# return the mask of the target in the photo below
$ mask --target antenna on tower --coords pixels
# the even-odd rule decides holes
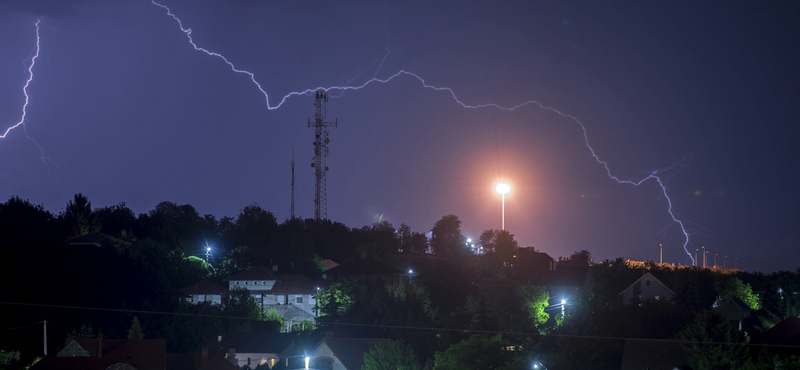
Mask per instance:
[[[326,112],[326,104],[328,100],[328,95],[327,91],[320,89],[315,92],[315,103],[316,111],[314,123],[309,118],[308,127],[315,127],[314,156],[314,161],[311,165],[315,170],[316,183],[315,188],[315,220],[327,219],[326,175],[328,168],[326,164],[326,160],[328,153],[329,133],[327,127],[338,127],[338,120],[331,122],[325,122]]]
[[[294,146],[292,151],[291,174],[291,205],[290,218],[293,219],[295,218],[295,173],[294,150]]]

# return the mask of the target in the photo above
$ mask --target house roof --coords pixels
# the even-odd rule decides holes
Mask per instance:
[[[769,344],[800,345],[800,318],[794,316],[790,316],[763,333],[764,340]]]
[[[224,281],[249,280],[277,280],[277,278],[273,272],[269,269],[263,266],[256,266],[250,269],[233,275],[224,279]]]
[[[221,342],[216,338],[208,343],[208,347],[223,348],[235,348],[237,353],[272,353],[277,354],[287,349],[298,335],[295,333],[234,333],[230,334],[223,334]]]
[[[302,274],[297,274],[292,273],[288,274],[277,274],[277,279],[278,279],[270,291],[277,294],[297,294],[301,293],[308,294],[315,294],[318,285],[316,281]]]
[[[94,245],[99,247],[105,245],[130,245],[131,243],[124,240],[120,239],[98,232],[95,232],[88,234],[71,239],[67,240],[67,243],[71,245]]]
[[[173,370],[242,370],[235,365],[226,358],[224,354],[209,355],[210,359],[203,364],[201,358],[201,354],[185,354],[182,353],[178,354],[167,354],[166,361],[167,361],[167,365],[166,369]]]
[[[400,270],[371,258],[367,257],[362,259],[357,259],[344,263],[325,271],[325,273],[329,275],[340,274],[352,274],[356,275],[361,274],[397,274],[401,275],[404,274]]]
[[[228,294],[228,289],[221,286],[217,284],[210,279],[207,279],[202,281],[195,283],[180,289],[179,291],[184,294],[189,295],[205,294],[218,295]]]
[[[139,370],[162,370],[166,368],[166,339],[153,339],[131,340],[91,338],[70,339],[88,352],[89,356],[68,357],[60,356],[46,357],[32,367],[31,370],[45,370],[49,369],[70,370],[104,370],[112,365],[120,363],[129,364]],[[101,340],[103,350],[102,357],[98,357],[98,344]]]
[[[623,354],[621,370],[629,370],[650,369],[655,370],[670,370],[688,365],[688,360],[687,355],[680,342],[675,341],[657,340],[629,340],[625,340],[625,345]]]
[[[622,294],[629,289],[630,289],[636,284],[643,279],[648,276],[652,278],[653,280],[657,282],[672,293],[674,295],[675,293],[668,287],[654,276],[648,272],[647,272],[627,287],[621,292],[618,294]]]
[[[318,349],[321,345],[326,345],[347,370],[360,370],[364,364],[364,355],[374,348],[378,343],[390,343],[391,339],[377,338],[323,338],[317,346]]]

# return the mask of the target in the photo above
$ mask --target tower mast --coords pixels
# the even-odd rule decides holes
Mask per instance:
[[[294,147],[292,151],[291,174],[291,205],[290,218],[294,219],[295,217],[295,172],[294,151]]]
[[[315,92],[315,104],[316,110],[314,123],[309,118],[308,127],[315,127],[314,156],[314,161],[311,165],[315,170],[315,176],[316,180],[315,189],[315,220],[327,219],[326,175],[328,168],[326,164],[326,160],[328,153],[329,134],[327,127],[338,127],[338,120],[331,122],[326,122],[326,104],[328,100],[328,95],[327,91],[320,89]]]

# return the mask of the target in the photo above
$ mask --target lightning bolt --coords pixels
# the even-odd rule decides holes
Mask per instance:
[[[36,47],[34,55],[30,58],[31,62],[27,69],[28,74],[28,78],[25,83],[23,89],[23,94],[25,97],[25,101],[22,108],[22,114],[20,120],[15,124],[7,128],[0,137],[0,139],[6,138],[11,131],[17,128],[21,127],[26,138],[32,141],[39,150],[41,159],[46,164],[47,164],[43,149],[35,140],[35,139],[28,134],[26,124],[27,108],[30,101],[30,97],[28,93],[28,89],[34,77],[33,69],[40,52],[40,26],[41,18],[38,18],[35,24],[36,30]],[[50,174],[50,169],[48,164],[47,166],[48,170],[48,174]]]
[[[246,74],[264,96],[266,104],[268,110],[275,110],[280,108],[287,99],[296,96],[309,96],[320,89],[329,92],[333,91],[342,93],[352,90],[360,90],[372,84],[385,84],[402,77],[416,79],[424,89],[448,93],[457,104],[467,109],[493,108],[505,111],[514,111],[523,107],[532,106],[551,112],[576,123],[581,127],[585,145],[589,150],[594,159],[605,168],[608,177],[620,184],[638,186],[650,180],[656,182],[668,204],[667,211],[674,224],[678,225],[685,238],[683,248],[687,255],[694,264],[694,259],[687,247],[689,243],[690,235],[683,221],[676,217],[673,210],[673,204],[661,174],[683,165],[682,161],[676,162],[666,168],[652,171],[645,177],[635,180],[625,180],[618,177],[613,174],[607,162],[601,159],[590,144],[586,127],[579,119],[535,100],[530,100],[511,106],[504,106],[496,103],[468,104],[460,100],[452,88],[435,86],[428,83],[420,76],[412,72],[401,70],[386,78],[378,78],[377,75],[389,53],[389,48],[378,57],[380,64],[372,78],[359,85],[348,85],[352,81],[365,71],[360,72],[344,86],[320,86],[300,91],[291,92],[282,97],[277,104],[271,106],[269,95],[256,80],[252,72],[238,69],[227,58],[220,54],[198,46],[191,36],[192,30],[184,27],[180,19],[166,6],[152,0],[153,4],[166,10],[168,15],[177,21],[181,30],[187,37],[193,48],[208,55],[220,58],[236,73]]]
[[[0,137],[1,138],[5,138],[10,132],[18,127],[22,126],[24,127],[25,120],[27,112],[26,112],[29,101],[29,96],[27,90],[30,84],[33,79],[33,68],[37,59],[39,55],[40,48],[39,25],[41,19],[38,19],[35,24],[36,28],[36,51],[33,57],[31,58],[31,62],[28,68],[28,74],[29,76],[23,88],[23,92],[25,97],[25,101],[22,110],[22,115],[20,121],[6,129],[6,130]]]

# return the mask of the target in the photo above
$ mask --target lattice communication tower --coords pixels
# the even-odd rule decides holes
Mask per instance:
[[[314,121],[309,119],[308,126],[315,128],[314,155],[314,161],[311,165],[315,170],[315,176],[316,180],[315,189],[315,220],[327,219],[326,174],[328,170],[326,159],[328,155],[329,134],[328,127],[338,127],[338,120],[331,122],[325,121],[326,117],[326,104],[328,100],[328,93],[324,90],[317,90],[315,93],[315,102],[316,112]]]

